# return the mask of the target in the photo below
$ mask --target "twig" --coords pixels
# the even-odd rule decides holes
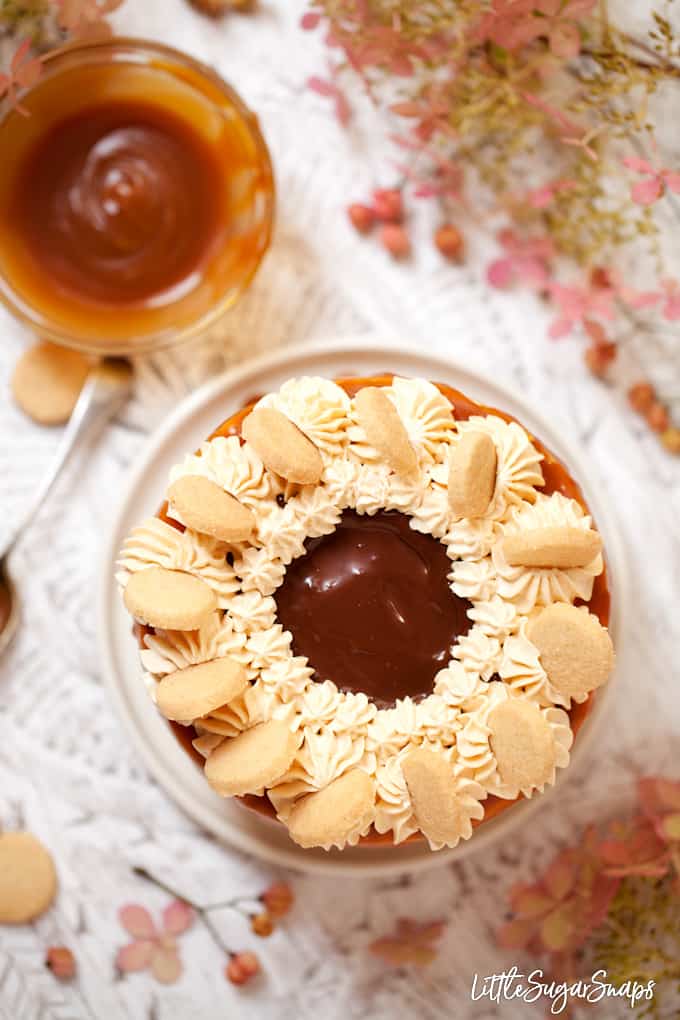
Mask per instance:
[[[238,897],[232,900],[224,901],[204,906],[200,906],[187,896],[181,894],[166,883],[150,873],[145,868],[136,866],[132,869],[134,874],[145,879],[175,898],[186,903],[194,909],[200,915],[205,916],[210,912],[215,910],[231,908],[242,914],[238,904],[249,901],[247,897]]]
[[[221,950],[231,956],[235,953],[225,943],[208,912],[216,909],[230,907],[234,909],[239,909],[235,906],[240,900],[231,901],[215,904],[208,907],[201,907],[187,897],[180,894],[165,882],[150,873],[144,868],[135,866],[132,870],[134,874],[145,879],[175,898],[187,904],[192,907],[215,943]]]

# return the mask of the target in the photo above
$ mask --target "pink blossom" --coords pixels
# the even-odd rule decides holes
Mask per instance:
[[[636,310],[640,310],[651,307],[658,303],[662,296],[658,291],[638,291],[624,284],[621,284],[616,286],[616,294],[623,303]]]
[[[135,904],[125,905],[119,912],[119,920],[123,928],[133,937],[133,941],[121,948],[116,956],[116,964],[120,972],[127,973],[150,969],[154,977],[161,983],[169,984],[177,981],[183,971],[175,937],[186,931],[193,924],[194,912],[190,906],[181,900],[173,900],[162,912],[162,929],[157,929],[151,916],[145,907]]]
[[[621,271],[613,267],[608,269],[600,271],[604,274],[605,283],[599,285],[612,290],[617,298],[625,305],[636,310],[640,310],[654,306],[662,299],[663,295],[657,290],[638,290],[625,283]]]
[[[399,102],[392,105],[390,110],[398,116],[418,120],[414,132],[418,140],[410,144],[413,148],[420,147],[421,143],[429,141],[436,132],[447,132],[449,127],[448,120],[450,109],[449,105],[444,101],[433,97],[416,100]]]
[[[436,166],[432,172],[427,175],[414,169],[410,166],[403,164],[396,164],[395,167],[403,177],[411,181],[414,186],[412,193],[414,198],[448,197],[458,201],[462,201],[463,170],[456,164],[452,162],[447,166],[441,164]]]
[[[360,39],[355,38],[357,32],[345,32],[340,39],[348,62],[357,71],[362,74],[367,68],[380,68],[388,71],[398,77],[412,77],[415,71],[415,60],[428,60],[428,50],[418,43],[404,37],[397,26],[376,25],[364,24]]]
[[[652,204],[665,194],[667,189],[675,193],[680,193],[680,172],[673,171],[667,168],[657,168],[648,160],[637,157],[626,157],[622,161],[627,168],[645,176],[645,179],[634,184],[631,189],[632,200],[639,205],[647,206]]]
[[[593,11],[596,0],[559,0],[538,0],[535,6],[534,19],[545,22],[541,34],[547,36],[551,52],[558,58],[569,59],[579,56],[581,40],[578,22]]]
[[[537,289],[545,288],[549,279],[548,262],[555,255],[552,240],[543,237],[521,238],[509,228],[500,232],[497,236],[501,245],[505,250],[505,254],[491,263],[487,270],[487,280],[493,287],[504,288],[518,281]]]
[[[665,319],[669,321],[676,321],[680,319],[680,284],[677,280],[669,279],[664,279],[662,283],[663,294],[661,295],[664,302],[662,313]]]
[[[12,58],[9,69],[9,73],[0,73],[0,100],[6,96],[11,104],[19,112],[23,114],[28,112],[18,103],[17,90],[24,88],[29,88],[37,82],[42,72],[42,65],[40,59],[30,57],[31,41],[27,38],[19,46]]]
[[[399,918],[394,933],[377,939],[368,946],[370,952],[392,966],[414,965],[424,966],[432,962],[437,957],[437,949],[434,944],[439,940],[445,928],[445,923],[440,920],[422,923],[406,918]]]
[[[312,11],[308,11],[300,18],[300,24],[303,30],[312,30],[318,27],[321,20],[321,16],[320,12]]]
[[[332,99],[334,104],[335,115],[340,123],[344,126],[348,123],[351,117],[351,109],[347,100],[344,94],[339,88],[335,82],[314,75],[309,78],[307,84],[311,90],[324,97]]]
[[[576,186],[576,182],[568,179],[557,179],[527,193],[526,198],[527,203],[532,207],[538,209],[544,209],[551,205],[557,194],[571,189]]]
[[[516,51],[541,37],[547,38],[550,51],[558,58],[569,59],[579,55],[581,42],[578,22],[593,11],[596,0],[507,0],[495,0],[489,12],[482,18],[474,37],[482,41],[489,40],[508,51]]]
[[[613,300],[613,290],[605,288],[567,286],[557,283],[551,283],[548,288],[553,301],[558,305],[559,313],[549,328],[549,336],[553,339],[558,339],[570,333],[575,326],[594,316],[609,320],[614,317]]]
[[[122,4],[123,0],[56,0],[60,9],[59,16],[59,26],[72,35],[82,36],[93,26],[101,22],[108,14],[113,12]]]
[[[516,49],[537,37],[532,12],[535,5],[533,0],[494,0],[490,8],[480,20],[473,35],[473,39],[479,42],[489,41],[508,50]]]
[[[589,828],[579,846],[562,851],[552,862],[542,877],[535,884],[514,886],[510,896],[514,918],[500,929],[498,936],[499,944],[507,948],[564,954],[572,952],[584,943],[603,921],[621,880],[604,874],[598,854],[596,831]]]
[[[609,835],[600,845],[600,855],[605,865],[606,874],[621,878],[630,876],[651,877],[664,877],[668,870],[668,853],[651,822],[646,817],[638,817],[628,824],[615,823],[610,826]]]

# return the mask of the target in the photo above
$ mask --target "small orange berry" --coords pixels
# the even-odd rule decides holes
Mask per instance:
[[[390,254],[393,258],[398,259],[405,258],[410,254],[411,248],[410,240],[408,235],[404,228],[397,224],[387,223],[381,228],[380,239],[383,246]]]
[[[588,336],[596,345],[608,343],[607,334],[602,324],[595,320],[587,319],[583,319],[583,326],[585,331]]]
[[[612,285],[611,277],[609,271],[603,267],[594,267],[590,273],[590,284],[593,289],[609,289]]]
[[[444,224],[436,230],[434,237],[435,244],[442,255],[454,261],[462,261],[464,254],[464,240],[460,231],[453,224]]]
[[[238,985],[242,985],[248,982],[259,972],[260,968],[259,960],[255,954],[248,951],[233,954],[230,959],[225,969],[225,977],[233,984]]]
[[[269,915],[274,919],[279,919],[289,912],[294,902],[294,895],[290,886],[284,882],[273,882],[262,894],[260,898]]]
[[[403,201],[401,191],[395,188],[389,189],[375,189],[373,193],[373,210],[378,219],[391,223],[398,223],[402,221],[403,217]]]
[[[54,946],[47,949],[45,964],[52,972],[57,979],[64,981],[72,980],[75,976],[76,972],[76,960],[71,950],[66,947],[60,946]]]
[[[190,0],[191,4],[197,9],[203,13],[211,17],[218,18],[231,10],[248,10],[252,5],[254,0]]]
[[[645,414],[654,403],[656,395],[655,390],[651,383],[642,381],[635,384],[628,389],[628,399],[631,406],[634,410],[641,414]]]
[[[267,937],[272,934],[274,927],[271,916],[265,911],[251,916],[250,925],[252,932],[261,937]]]
[[[350,221],[353,227],[360,233],[367,233],[373,227],[376,217],[373,209],[365,204],[357,203],[350,204],[347,210]]]
[[[669,426],[669,416],[668,411],[664,405],[658,401],[654,401],[645,414],[646,421],[654,431],[661,433],[665,432]]]
[[[676,455],[680,455],[680,428],[673,426],[671,426],[662,433],[660,438],[663,446],[670,453]]]
[[[584,359],[587,366],[593,375],[599,378],[604,377],[609,366],[615,358],[617,353],[617,349],[616,344],[609,342],[592,345],[584,350]]]

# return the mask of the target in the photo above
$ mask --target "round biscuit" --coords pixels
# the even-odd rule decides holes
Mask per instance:
[[[166,675],[156,687],[156,701],[158,709],[164,717],[170,720],[187,723],[206,715],[233,700],[246,690],[249,684],[245,669],[241,664],[227,656],[187,667]]]
[[[588,566],[601,551],[602,543],[599,533],[571,526],[549,526],[517,532],[507,535],[501,540],[502,552],[509,565],[541,568],[570,569]]]
[[[614,666],[614,648],[608,631],[593,614],[566,603],[556,603],[544,609],[527,624],[527,637],[538,650],[540,661],[553,687],[567,697],[582,698],[606,682]]]
[[[375,815],[375,783],[363,770],[356,768],[349,770],[318,792],[308,794],[295,803],[287,822],[290,836],[302,848],[342,846],[351,835],[368,827]]]
[[[483,516],[489,508],[495,490],[497,466],[497,453],[493,439],[487,433],[471,431],[463,434],[451,455],[449,467],[448,489],[449,505],[458,518],[475,518]]]
[[[500,703],[489,713],[490,745],[496,759],[499,775],[504,786],[525,790],[541,787],[552,777],[556,756],[555,738],[549,724],[534,703],[514,698]]]
[[[256,408],[247,415],[242,424],[242,436],[252,447],[258,455],[267,469],[291,482],[304,485],[316,484],[320,481],[323,470],[323,462],[318,449],[302,430],[283,414],[274,408]]]
[[[57,877],[52,857],[44,846],[32,834],[22,831],[0,832],[0,924],[25,924],[40,916],[51,906],[57,891]]]
[[[421,830],[432,843],[453,846],[458,842],[462,834],[464,821],[455,792],[455,783],[452,768],[442,755],[421,747],[409,753],[402,764],[402,771],[410,797],[415,817]]]
[[[31,419],[40,424],[53,426],[65,423],[70,417],[91,368],[91,361],[81,353],[44,341],[29,347],[21,356],[15,367],[11,383],[12,392],[15,402]]]
[[[127,609],[139,622],[155,627],[172,630],[198,630],[217,608],[217,599],[215,593],[203,580],[190,574],[153,565],[134,573],[129,577],[124,593],[124,601]]]
[[[205,764],[205,775],[211,786],[222,796],[239,796],[250,793],[257,793],[277,781],[289,768],[296,752],[297,742],[295,735],[283,721],[274,719],[259,723],[235,737],[226,739],[211,752]]]
[[[200,475],[187,475],[179,478],[169,487],[167,496],[170,506],[179,513],[183,523],[193,530],[228,543],[247,541],[251,536],[255,527],[255,518],[252,511],[210,479]]]
[[[364,387],[355,394],[354,404],[357,421],[363,429],[369,444],[374,447],[392,469],[399,474],[413,474],[417,469],[417,458],[415,450],[409,439],[407,431],[395,407],[381,387]]]

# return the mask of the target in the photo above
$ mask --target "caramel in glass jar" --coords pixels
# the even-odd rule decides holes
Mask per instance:
[[[0,274],[3,293],[10,306],[49,337],[91,349],[132,351],[178,339],[233,301],[251,277],[269,241],[273,187],[269,159],[253,118],[218,77],[170,50],[124,41],[66,50],[55,62],[48,61],[45,77],[21,99],[29,117],[13,110],[0,125]]]

